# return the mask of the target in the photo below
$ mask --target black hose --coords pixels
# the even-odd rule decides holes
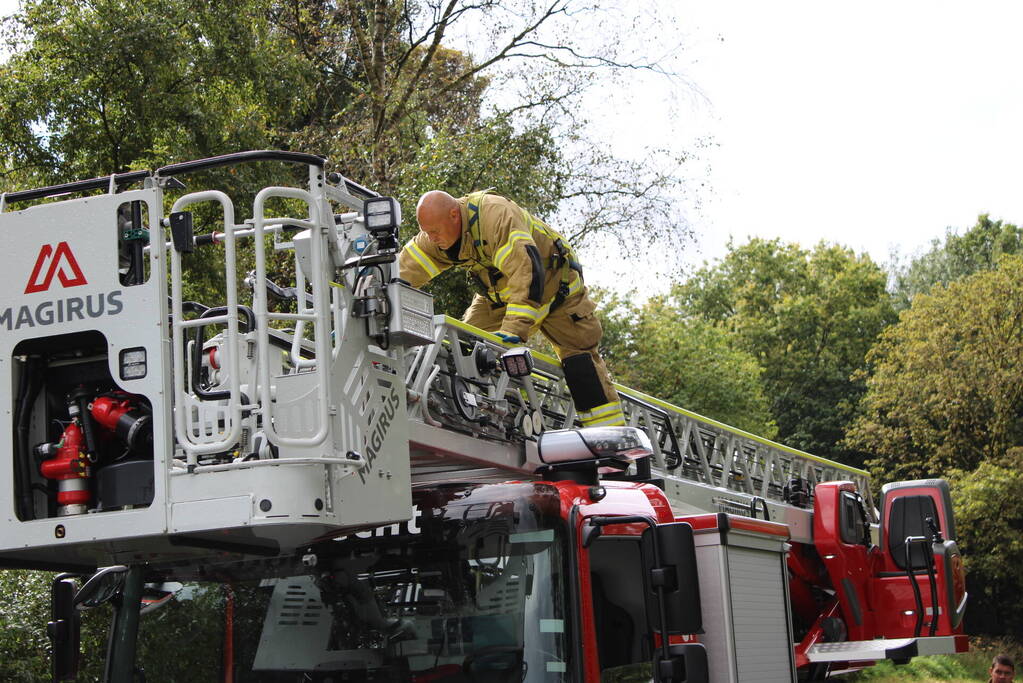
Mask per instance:
[[[29,431],[32,413],[32,407],[42,387],[42,381],[38,358],[30,357],[26,363],[19,392],[20,402],[18,406],[17,425],[18,433],[15,442],[16,451],[14,455],[15,475],[19,490],[18,504],[18,517],[25,522],[34,518],[34,511],[29,454]]]
[[[92,418],[89,406],[95,395],[91,392],[86,390],[84,386],[80,386],[71,396],[72,400],[76,403],[78,410],[78,416],[82,429],[85,442],[85,452],[94,457],[98,454],[98,443]]]
[[[229,390],[217,391],[209,391],[201,387],[201,375],[202,353],[205,340],[205,325],[195,327],[195,337],[192,354],[192,377],[191,381],[193,393],[200,399],[209,401],[230,399],[231,395]],[[248,306],[238,305],[238,309],[245,318],[246,332],[255,329],[256,323],[255,313]],[[200,319],[226,314],[229,307],[223,306],[207,309],[200,315]]]
[[[22,419],[27,410],[23,404],[28,391],[30,371],[27,364],[21,374],[15,404],[15,421],[17,432],[14,441],[14,456],[13,460],[14,472],[14,477],[19,490],[19,495],[15,501],[17,517],[25,521],[26,489],[23,472],[27,467],[27,462],[23,462],[24,455],[27,451],[27,434],[23,434],[23,424]],[[31,494],[26,497],[31,503]]]

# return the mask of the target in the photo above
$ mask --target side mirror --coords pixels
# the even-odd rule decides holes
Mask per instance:
[[[648,626],[651,631],[661,634],[659,587],[663,587],[663,599],[668,635],[696,634],[702,632],[702,618],[694,540],[692,527],[688,523],[678,522],[661,524],[646,529],[642,536],[642,553],[646,591]],[[660,567],[655,560],[653,533],[660,551]]]
[[[77,676],[78,671],[80,647],[80,619],[75,603],[76,584],[67,574],[61,574],[54,578],[51,587],[51,620],[47,624],[47,633],[52,645],[52,677],[54,681],[74,680]]]
[[[92,575],[75,595],[74,600],[76,605],[81,604],[87,607],[96,607],[110,600],[120,592],[124,585],[128,569],[121,565],[116,565],[102,568]]]

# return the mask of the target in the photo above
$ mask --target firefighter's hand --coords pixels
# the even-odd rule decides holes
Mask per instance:
[[[506,333],[502,331],[499,331],[494,333],[497,336],[505,343],[510,344],[521,344],[522,340],[519,336]]]

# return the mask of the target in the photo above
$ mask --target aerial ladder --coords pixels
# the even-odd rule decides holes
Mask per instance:
[[[264,151],[240,153],[0,196],[0,228],[7,241],[3,265],[12,283],[0,298],[0,382],[0,433],[5,433],[0,471],[0,505],[7,514],[0,550],[3,566],[88,573],[101,566],[200,567],[223,556],[273,559],[326,538],[409,521],[414,491],[459,482],[488,483],[542,479],[544,435],[575,429],[576,412],[558,360],[434,312],[432,298],[397,278],[399,205],[327,168],[326,160],[309,154]],[[935,480],[888,485],[876,511],[869,473],[758,437],[619,385],[627,426],[642,434],[650,454],[604,480],[661,488],[675,519],[700,518],[723,537],[729,519],[753,520],[785,541],[775,544],[788,561],[779,578],[808,622],[796,642],[795,665],[805,667],[962,650],[965,593],[946,484]],[[221,190],[188,191],[180,179],[197,172],[250,162],[273,162],[299,169],[303,184],[262,188],[242,209]],[[187,293],[209,250],[220,250],[216,303],[193,301]],[[895,616],[875,608],[884,595],[913,605]],[[29,202],[95,191],[92,195],[24,206]]]

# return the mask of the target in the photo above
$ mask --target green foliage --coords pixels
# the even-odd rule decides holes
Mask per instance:
[[[848,445],[877,454],[867,464],[880,481],[946,476],[952,481],[957,528],[967,568],[971,605],[966,616],[970,631],[992,633],[1018,632],[1023,623],[1019,617],[1023,587],[1023,544],[1019,543],[1023,522],[1023,505],[1018,494],[1023,484],[1023,428],[1018,417],[1023,409],[1023,385],[1019,369],[1023,366],[1023,257],[1005,255],[994,270],[982,270],[959,281],[933,287],[928,294],[917,294],[897,324],[887,329],[869,356],[870,370],[859,416],[849,431]]]
[[[0,71],[6,86],[0,94],[0,156],[16,182],[58,182],[267,145],[274,140],[273,130],[287,123],[286,109],[277,106],[305,90],[303,65],[283,49],[268,25],[260,0],[219,5],[193,0],[175,0],[155,4],[131,0],[100,0],[88,3],[63,3],[52,0],[29,0],[8,27],[16,50]]]
[[[0,571],[0,590],[5,597],[0,604],[0,625],[4,634],[0,641],[0,679],[15,681],[41,680],[48,672],[49,651],[50,647],[46,634],[45,627],[50,618],[49,609],[49,575],[19,570]]]
[[[1009,639],[994,639],[970,638],[970,652],[964,654],[917,657],[905,665],[896,665],[889,661],[883,661],[858,673],[840,678],[849,681],[872,681],[876,683],[890,683],[909,680],[922,681],[954,681],[964,683],[986,683],[989,679],[989,670],[993,657],[998,654],[1006,654],[1016,662],[1023,661],[1023,646],[1020,642]]]
[[[917,657],[904,665],[896,665],[890,661],[885,660],[854,675],[849,676],[847,680],[854,681],[872,681],[876,683],[888,683],[894,681],[940,681],[966,683],[986,681],[988,677],[985,669],[981,672],[963,660],[963,656],[937,655],[939,656]]]
[[[894,269],[894,290],[899,310],[906,309],[916,295],[928,292],[935,284],[947,284],[983,270],[990,270],[996,267],[1002,256],[1021,253],[1023,249],[1023,230],[1012,224],[992,220],[986,213],[978,217],[977,223],[962,235],[957,235],[951,228],[947,230],[944,243],[935,238],[927,252],[913,259],[904,267]]]
[[[237,586],[206,582],[188,584],[165,606],[141,618],[138,646],[138,662],[144,669],[148,680],[171,681],[222,680],[224,649],[228,637],[227,620],[230,613],[232,631],[231,644],[239,677],[250,667],[258,647],[270,589],[251,585]],[[181,648],[167,644],[194,643],[187,657],[182,657]]]
[[[1023,487],[1023,449],[1014,449],[998,462],[985,462],[972,472],[957,471],[950,473],[958,539],[963,554],[967,575],[970,604],[967,614],[967,624],[971,632],[992,633],[1020,633],[1023,626],[1020,597],[1023,593],[1023,498],[1019,495]]]
[[[861,407],[862,413],[849,431],[848,445],[877,454],[871,465],[876,473],[896,478],[934,476],[954,468],[972,472],[984,461],[1003,457],[1010,448],[1023,445],[1023,426],[1018,419],[1023,406],[1023,385],[1020,381],[1023,351],[1023,257],[1005,257],[997,270],[982,272],[947,286],[937,286],[927,295],[917,295],[910,310],[903,312],[898,324],[887,329],[869,357],[871,372]]]
[[[671,298],[683,316],[704,320],[735,337],[735,345],[753,357],[763,369],[762,383],[771,402],[770,414],[778,428],[778,439],[787,445],[852,464],[860,464],[864,455],[858,451],[839,447],[859,396],[865,391],[864,381],[852,375],[865,367],[865,356],[881,330],[895,318],[885,286],[886,276],[868,257],[839,246],[822,243],[809,251],[796,245],[758,238],[738,247],[731,245],[723,260],[700,269],[692,278],[673,289]]]
[[[654,299],[641,306],[635,306],[625,299],[604,295],[605,303],[599,312],[604,330],[601,352],[619,382],[689,410],[767,438],[774,438],[777,430],[769,415],[769,403],[760,384],[761,369],[752,355],[734,347],[731,335],[708,322],[684,317],[663,298]]]
[[[19,570],[2,570],[0,574],[0,593],[4,596],[0,608],[0,681],[50,681],[50,642],[46,634],[46,626],[50,618],[50,584],[54,575],[46,572]],[[79,682],[102,680],[106,642],[111,611],[108,605],[81,612],[81,649],[82,655]]]
[[[326,155],[342,173],[380,192],[398,196],[405,207],[405,238],[416,229],[413,206],[423,190],[442,188],[456,195],[491,186],[546,218],[564,204],[572,204],[568,222],[557,226],[579,246],[584,235],[630,229],[676,244],[690,237],[673,211],[680,159],[644,165],[619,160],[581,135],[586,123],[575,103],[588,86],[601,82],[596,69],[654,68],[622,58],[622,24],[611,21],[598,51],[579,50],[571,30],[535,41],[536,33],[580,20],[582,14],[606,12],[574,0],[537,5],[526,0],[454,1],[441,11],[424,2],[350,0],[343,2],[252,0],[214,5],[200,0],[168,0],[156,4],[132,0],[99,0],[87,3],[28,0],[3,29],[12,56],[0,68],[0,192],[249,149],[286,148]],[[459,315],[472,293],[459,278],[445,278],[433,287],[441,311]],[[246,170],[235,175],[225,171],[204,174],[203,183],[227,191],[260,186],[263,175]],[[196,300],[218,304],[215,262],[208,277],[185,285]],[[444,46],[449,36],[467,33],[483,41],[480,54],[472,56]],[[644,217],[639,226],[623,220],[636,214]],[[507,86],[525,84],[516,94]]]

